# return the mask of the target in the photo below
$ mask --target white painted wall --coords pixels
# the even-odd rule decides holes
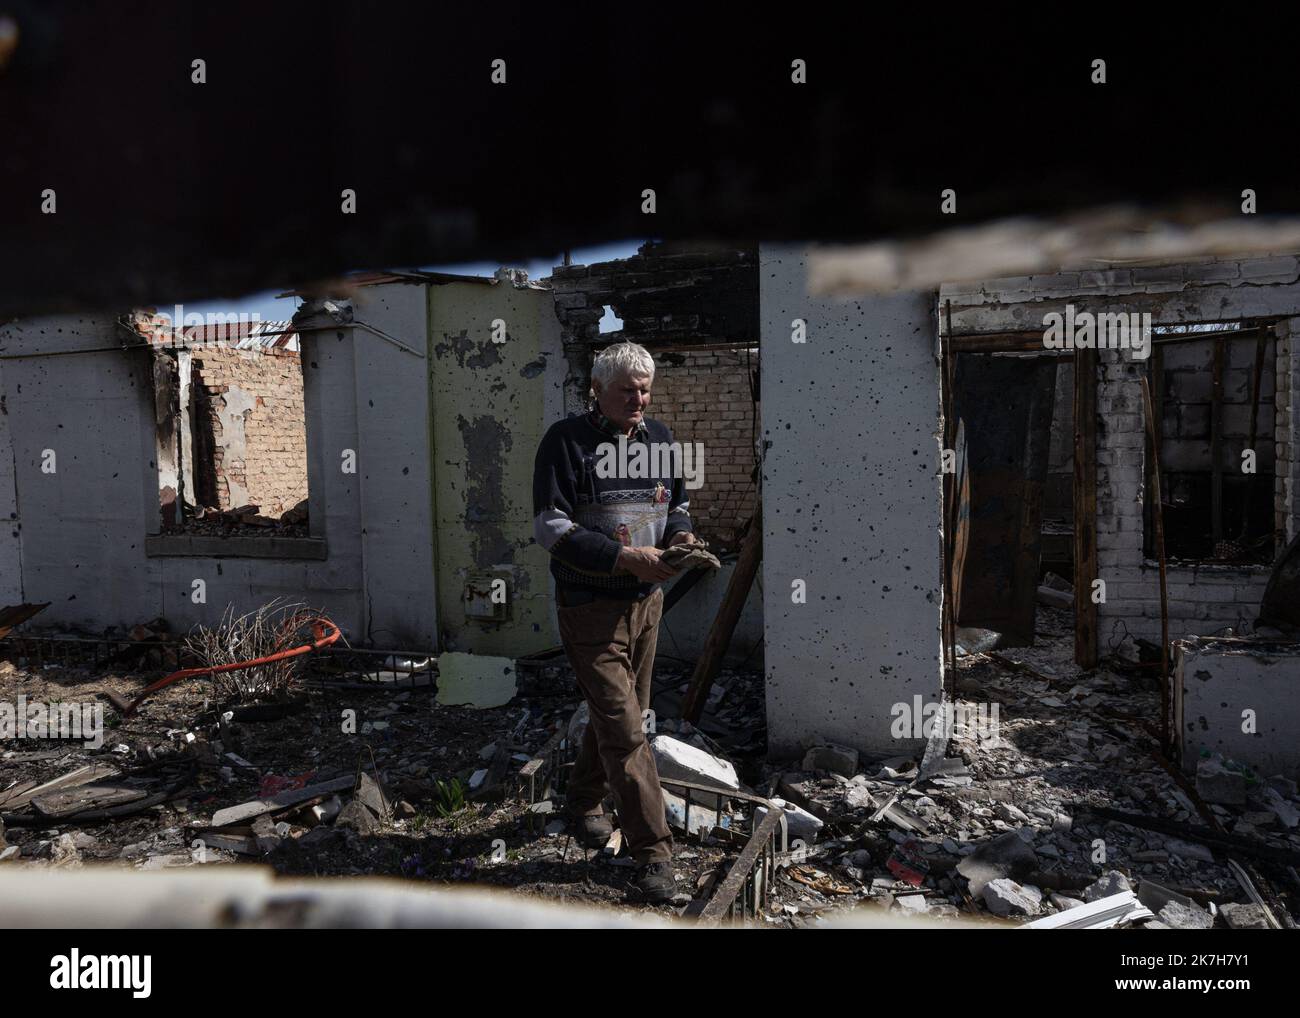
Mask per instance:
[[[21,550],[21,521],[15,483],[15,472],[4,376],[4,362],[0,362],[0,607],[22,603]]]
[[[788,755],[817,736],[881,755],[911,752],[921,741],[893,739],[891,708],[918,695],[934,703],[941,689],[941,486],[939,472],[939,368],[935,355],[934,293],[911,292],[839,302],[807,296],[805,254],[796,247],[761,248],[764,549],[763,574],[769,743],[773,755]],[[808,321],[807,344],[791,342],[791,321],[798,317]],[[793,580],[807,581],[807,604],[791,603]]]
[[[146,556],[144,539],[160,530],[150,353],[143,349],[126,350],[111,313],[22,320],[0,328],[0,353],[30,355],[4,361],[3,387],[19,503],[23,508],[21,567],[23,600],[53,602],[32,627],[100,633],[110,626],[123,628],[163,615],[179,630],[198,622],[214,624],[229,603],[242,612],[278,595],[325,609],[355,639],[361,630],[359,575],[361,522],[356,477],[341,474],[335,449],[356,444],[351,338],[312,339],[304,346],[314,367],[305,373],[312,496],[330,504],[329,514],[313,511],[312,524],[329,541],[327,561]],[[206,582],[206,601],[197,605],[192,598],[195,578]],[[54,474],[40,470],[47,448],[57,456]],[[66,356],[29,356],[81,350]]]
[[[369,632],[377,644],[412,648],[435,647],[437,610],[433,556],[428,407],[428,301],[426,285],[391,284],[361,288],[354,297],[354,318],[376,328],[418,352],[414,355],[360,328],[354,328],[354,399],[361,522],[361,559],[364,593],[362,608]]]

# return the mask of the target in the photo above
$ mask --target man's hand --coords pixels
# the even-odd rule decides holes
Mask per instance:
[[[653,547],[623,547],[619,553],[615,569],[629,572],[645,583],[655,583],[664,581],[676,575],[677,571],[660,561],[661,551]]]
[[[701,543],[695,534],[689,531],[681,531],[673,535],[668,544],[669,547],[681,544],[688,544]]]

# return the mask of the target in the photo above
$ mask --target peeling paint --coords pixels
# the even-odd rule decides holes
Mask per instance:
[[[447,342],[434,345],[435,356],[441,359],[449,355],[454,355],[460,368],[481,369],[501,364],[502,360],[499,345],[488,340],[477,344],[469,338],[467,329],[456,335],[443,334]]]
[[[465,467],[467,483],[466,494],[468,505],[466,523],[471,535],[471,554],[477,568],[490,568],[494,562],[513,562],[514,551],[501,526],[501,510],[509,501],[504,486],[503,465],[514,441],[505,424],[490,416],[478,416],[471,422],[458,414],[457,425],[466,449]]]

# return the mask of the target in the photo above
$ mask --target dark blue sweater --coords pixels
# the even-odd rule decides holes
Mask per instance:
[[[647,455],[648,477],[599,476],[597,467],[602,458],[601,445],[606,444],[617,450],[620,436],[599,428],[595,414],[580,414],[552,424],[543,438],[534,463],[534,538],[551,554],[551,572],[560,588],[598,594],[616,592],[631,596],[650,592],[655,585],[642,583],[634,575],[613,573],[621,546],[665,546],[675,533],[692,531],[680,456]],[[646,443],[649,449],[666,450],[674,441],[668,426],[648,418],[633,438],[625,440],[629,454],[637,442]]]

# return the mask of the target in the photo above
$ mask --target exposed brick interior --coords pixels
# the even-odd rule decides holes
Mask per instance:
[[[601,263],[556,267],[550,280],[570,371],[565,383],[565,408],[575,413],[585,403],[593,354],[607,345],[625,340],[642,344],[656,357],[656,374],[650,415],[668,423],[678,442],[704,442],[704,486],[690,493],[691,512],[698,533],[721,548],[735,547],[739,529],[754,512],[756,486],[753,480],[758,410],[751,397],[750,371],[758,368],[759,303],[757,250],[753,249],[683,247],[647,242],[630,258]],[[624,324],[621,331],[601,333],[599,325],[607,305]]]
[[[685,250],[647,241],[633,257],[602,263],[556,267],[550,281],[556,295],[557,314],[572,340],[599,343],[623,339],[648,345],[672,342],[686,344],[726,342],[758,344],[758,286],[757,253],[754,249]],[[625,324],[620,334],[599,334],[599,323],[607,304]]]
[[[703,487],[688,493],[696,531],[705,539],[724,548],[736,545],[737,531],[753,513],[757,488],[751,476],[755,465],[755,437],[761,433],[757,405],[751,400],[750,372],[758,367],[758,351],[738,348],[695,351],[683,348],[657,353],[650,416],[668,423],[677,442],[701,442],[704,454]]]
[[[258,505],[263,515],[278,516],[307,497],[307,465],[302,371],[298,352],[281,350],[263,351],[209,348],[194,352],[191,377],[194,439],[194,482],[199,503],[229,510],[244,504]],[[234,417],[243,416],[242,426]]]
[[[1300,378],[1300,359],[1295,355],[1297,326],[1300,320],[1290,319],[1276,323],[1274,430],[1274,518],[1277,543],[1281,548],[1300,531],[1300,504],[1296,497],[1298,462],[1295,443],[1300,431],[1300,402],[1297,398],[1300,382],[1291,381]]]

